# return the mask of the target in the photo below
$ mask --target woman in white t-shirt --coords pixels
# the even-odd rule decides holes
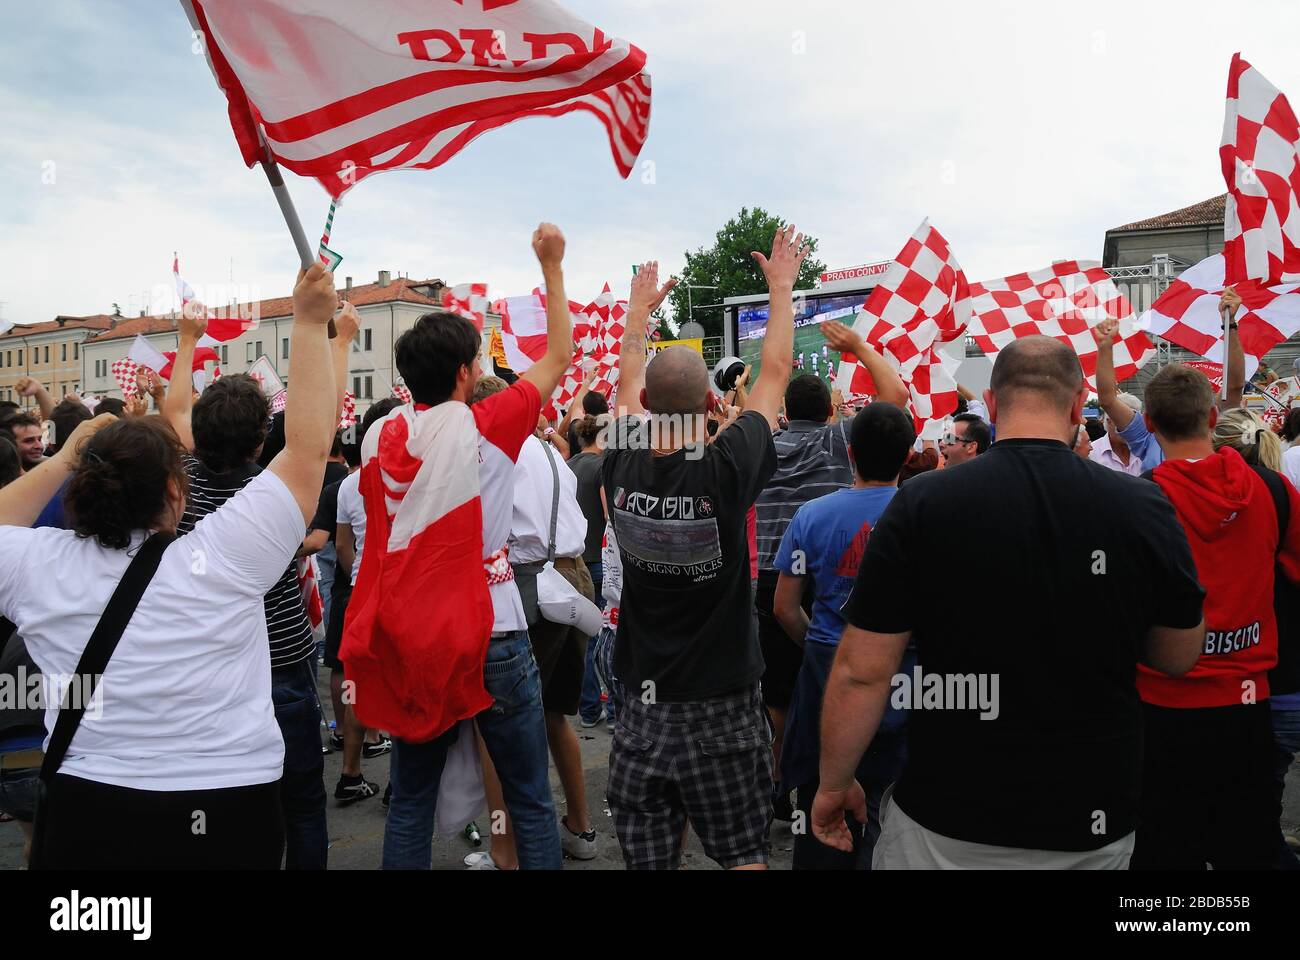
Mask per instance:
[[[283,835],[278,790],[285,748],[272,709],[267,631],[262,599],[295,554],[317,499],[338,411],[337,367],[345,362],[352,321],[339,323],[341,348],[331,347],[325,330],[337,304],[331,275],[315,265],[294,288],[294,390],[287,402],[285,448],[269,468],[184,537],[169,544],[103,673],[49,789],[53,803],[38,815],[41,865],[53,868],[279,868]],[[117,421],[108,414],[82,424],[58,454],[0,491],[0,614],[14,622],[45,677],[74,677],[86,645],[118,583],[140,546],[155,532],[173,532],[184,511],[186,476],[179,440],[160,416]],[[29,528],[41,509],[65,484],[71,530]],[[58,698],[46,698],[46,733],[56,728]]]

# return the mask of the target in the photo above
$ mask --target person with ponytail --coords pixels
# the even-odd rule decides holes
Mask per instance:
[[[13,622],[44,677],[68,679],[44,704],[47,736],[31,866],[68,869],[278,869],[284,836],[279,796],[285,749],[273,709],[263,597],[294,556],[316,504],[342,398],[326,329],[338,305],[331,275],[317,263],[299,277],[294,292],[294,388],[285,410],[285,447],[266,470],[181,539],[173,539],[185,509],[187,486],[182,447],[175,431],[160,416],[123,419],[106,414],[80,424],[58,453],[0,491],[0,615]],[[69,478],[66,501],[71,530],[29,528],[41,508]]]

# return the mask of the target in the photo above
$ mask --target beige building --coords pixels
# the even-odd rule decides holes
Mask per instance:
[[[122,322],[122,318],[103,315],[86,317],[59,316],[50,321],[27,325],[19,324],[0,336],[0,400],[11,400],[26,408],[35,408],[35,400],[19,396],[16,385],[21,378],[29,376],[41,382],[57,402],[68,392],[82,392],[85,382],[83,375],[83,347],[90,337],[110,330],[114,324]]]

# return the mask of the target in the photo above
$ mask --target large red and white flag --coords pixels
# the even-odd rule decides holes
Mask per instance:
[[[992,356],[1021,336],[1048,335],[1069,345],[1077,352],[1088,384],[1095,392],[1096,342],[1090,330],[1105,319],[1116,319],[1121,327],[1113,348],[1117,380],[1122,381],[1134,375],[1154,357],[1155,347],[1138,328],[1134,309],[1099,263],[1091,261],[1061,261],[1048,268],[970,285],[973,313],[969,333],[983,352]]]
[[[325,637],[322,596],[320,591],[319,572],[316,556],[308,556],[297,560],[297,579],[310,626],[314,637],[318,642]]]
[[[364,177],[385,169],[439,167],[481,134],[521,118],[584,111],[595,115],[607,130],[615,164],[623,177],[629,176],[648,134],[652,91],[644,51],[581,20],[552,0],[221,0],[182,0],[204,38],[211,67],[229,102],[230,120],[245,161],[250,166],[264,158],[263,141],[280,166],[317,180],[336,198]]]
[[[355,711],[363,724],[385,730],[409,742],[425,742],[493,704],[484,686],[483,667],[493,623],[493,608],[483,564],[483,517],[479,491],[479,433],[471,410],[462,404],[446,403],[418,413],[413,406],[401,406],[367,432],[363,443],[360,488],[366,508],[367,528],[360,571],[349,606],[339,655],[356,690]]]
[[[936,346],[963,336],[972,312],[967,280],[946,239],[926,220],[920,225],[870,295],[852,327],[890,363],[910,389],[912,412],[919,431],[924,431],[927,422],[938,422],[957,409],[958,394],[953,363]],[[875,395],[877,389],[866,367],[850,359],[843,359],[837,380],[845,394]]]
[[[1229,285],[1248,280],[1259,281],[1264,287],[1300,282],[1300,125],[1286,97],[1237,53],[1230,68],[1221,155],[1223,173],[1229,190],[1225,214],[1225,238],[1226,275]]]
[[[1226,284],[1226,261],[1224,255],[1215,255],[1186,270],[1138,321],[1139,327],[1218,364],[1224,363],[1223,320],[1218,307]],[[1244,303],[1237,317],[1239,338],[1246,357],[1246,377],[1251,378],[1266,352],[1300,331],[1300,284],[1293,283],[1267,287],[1248,279],[1233,286]]]

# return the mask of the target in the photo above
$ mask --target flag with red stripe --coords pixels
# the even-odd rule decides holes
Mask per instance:
[[[483,682],[483,668],[493,624],[493,608],[483,563],[483,517],[479,491],[479,435],[471,409],[460,403],[445,403],[418,413],[412,405],[400,407],[366,433],[363,443],[360,488],[366,509],[367,529],[358,579],[348,609],[340,654],[349,680],[356,684],[355,710],[361,722],[415,743],[430,741],[460,720],[474,716],[493,704]]]
[[[320,182],[335,199],[366,176],[386,169],[439,167],[484,132],[523,118],[588,112],[605,126],[617,170],[628,177],[648,135],[652,91],[644,51],[581,20],[553,0],[370,0],[182,0],[205,39],[210,65],[227,98],[232,127],[247,165],[263,160],[263,140],[279,165]]]

